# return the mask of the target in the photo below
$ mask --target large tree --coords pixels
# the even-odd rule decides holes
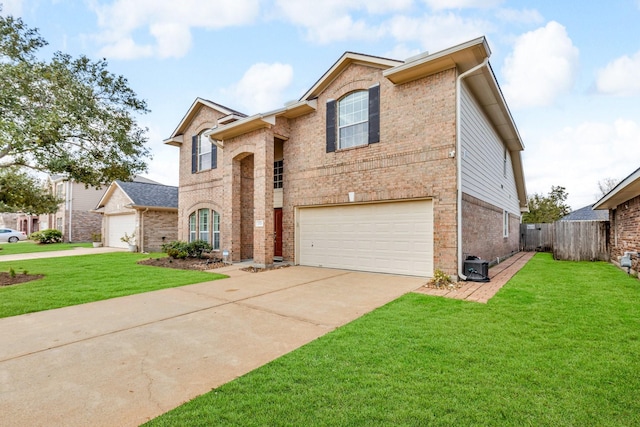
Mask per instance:
[[[55,212],[62,200],[60,200],[46,188],[43,182],[35,177],[27,173],[16,168],[2,168],[0,171],[0,212],[22,212],[30,214],[42,214]]]
[[[145,101],[139,99],[123,76],[116,75],[108,71],[106,59],[94,61],[84,56],[76,58],[60,52],[55,52],[50,60],[42,60],[35,54],[47,44],[36,29],[29,28],[20,18],[0,16],[0,169],[17,168],[62,175],[79,182],[99,187],[116,179],[126,180],[146,169],[145,159],[150,157],[146,142],[146,130],[138,126],[134,116],[148,112]]]
[[[523,214],[523,223],[551,223],[556,221],[568,214],[571,210],[565,202],[568,196],[564,187],[560,186],[552,186],[550,191],[547,196],[536,193],[528,197],[528,210],[530,211]]]

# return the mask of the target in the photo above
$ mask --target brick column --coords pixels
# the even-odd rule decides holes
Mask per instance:
[[[273,196],[273,173],[274,151],[274,136],[272,130],[265,130],[256,142],[254,160],[254,264],[259,267],[265,267],[273,264],[274,250],[274,219]]]

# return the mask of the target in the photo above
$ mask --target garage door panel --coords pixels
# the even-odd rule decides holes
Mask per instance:
[[[404,274],[431,276],[433,272],[433,216],[432,201],[417,201],[384,203],[330,207],[304,208],[299,211],[300,236],[299,241],[299,263],[305,265]]]
[[[113,215],[107,217],[107,231],[108,229],[106,246],[121,248],[127,248],[128,246],[127,242],[123,242],[119,239],[126,233],[130,236],[135,230],[135,214],[130,214],[126,215]]]

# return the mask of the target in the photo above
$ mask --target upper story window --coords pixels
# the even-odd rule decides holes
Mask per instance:
[[[62,183],[57,183],[55,187],[55,189],[56,197],[60,198],[61,197],[64,195],[64,184]]]
[[[274,189],[279,189],[283,188],[283,160],[279,160],[274,162]]]
[[[198,135],[194,135],[192,138],[192,173],[194,173],[205,170],[213,169],[217,169],[217,146],[214,144],[205,136],[204,131]]]
[[[199,135],[198,148],[198,170],[202,170],[211,169],[211,159],[212,145],[208,138],[204,136],[204,132]]]
[[[359,91],[350,94],[341,99],[338,103],[338,148],[343,149],[368,144],[368,117],[369,113],[368,102],[368,91]]]
[[[376,143],[380,141],[380,85],[376,84],[367,90],[352,92],[343,97],[339,101],[328,100],[326,106],[326,153],[333,152],[337,149],[343,149]]]

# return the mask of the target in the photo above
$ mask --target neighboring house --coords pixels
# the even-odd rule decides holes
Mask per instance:
[[[101,213],[103,217],[101,229],[105,246],[127,248],[128,244],[120,239],[126,234],[135,236],[135,243],[139,251],[143,252],[160,251],[163,243],[177,240],[178,212],[178,187],[168,186],[152,182],[125,182],[116,180],[109,186],[97,204],[96,211]]]
[[[48,182],[49,189],[63,201],[56,212],[52,214],[38,215],[37,228],[41,230],[48,229],[56,229],[62,232],[64,241],[69,242],[89,242],[93,233],[99,232],[102,218],[99,214],[91,212],[104,191],[93,187],[85,187],[85,184],[78,183],[63,176],[55,175],[49,177]],[[35,225],[29,232],[37,231]]]
[[[19,228],[20,224],[19,219],[20,215],[15,213],[0,213],[0,227],[4,228],[8,228],[17,229],[21,231],[25,231]]]
[[[636,252],[640,251],[640,168],[639,168],[623,180],[607,194],[594,204],[593,209],[608,211],[610,224],[610,233],[609,237],[610,257],[611,260],[617,260],[627,252]],[[634,269],[638,269],[637,264],[634,263]],[[634,257],[634,261],[638,259]]]
[[[436,269],[464,278],[463,261],[470,254],[491,261],[518,251],[521,212],[526,209],[526,192],[521,159],[523,144],[488,61],[490,50],[484,37],[432,54],[424,54],[401,61],[347,52],[298,100],[280,109],[250,117],[213,102],[197,98],[166,142],[179,148],[180,164],[178,230],[180,240],[206,239],[233,261],[252,259],[256,266],[266,266],[279,259],[303,265],[425,276],[432,276]]]
[[[605,210],[594,210],[593,208],[594,204],[592,204],[576,210],[571,212],[560,219],[560,221],[609,221],[609,212]]]

